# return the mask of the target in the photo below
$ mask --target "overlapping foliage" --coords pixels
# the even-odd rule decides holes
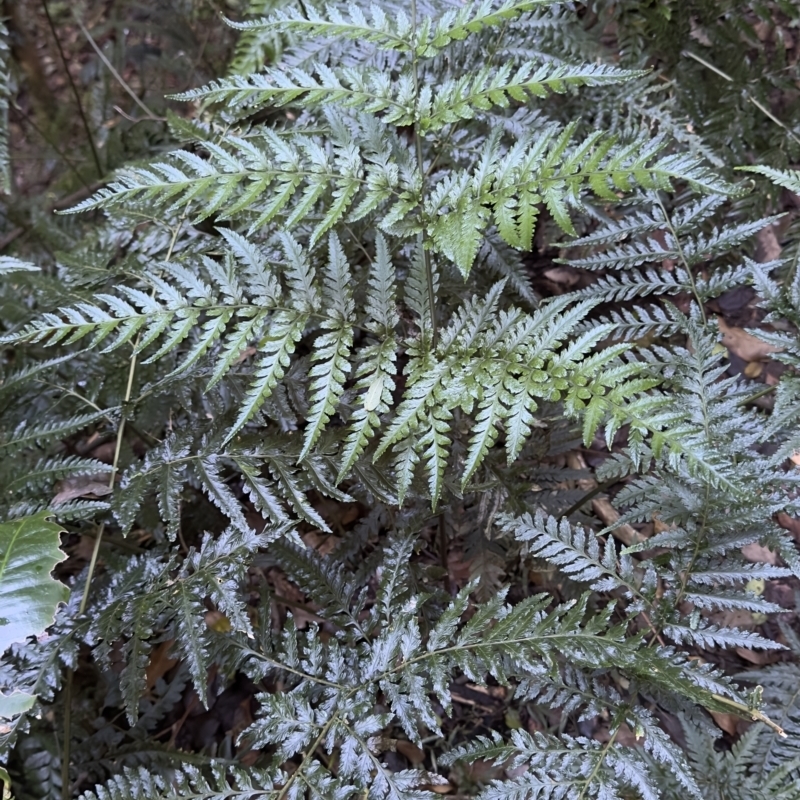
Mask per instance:
[[[800,578],[797,544],[776,519],[800,512],[789,457],[798,449],[800,281],[780,260],[759,264],[747,250],[755,235],[778,220],[749,199],[750,178],[719,167],[729,156],[716,139],[684,131],[685,97],[655,98],[643,44],[625,66],[614,65],[575,8],[545,0],[486,0],[469,4],[381,1],[370,6],[254,3],[228,75],[176,97],[195,108],[191,121],[169,118],[181,147],[125,167],[71,212],[92,215],[90,231],[46,273],[12,258],[0,265],[4,303],[23,298],[2,330],[0,513],[7,524],[49,512],[94,546],[48,636],[14,645],[3,655],[0,683],[39,698],[33,713],[14,715],[0,735],[19,797],[152,798],[432,798],[452,769],[477,761],[506,765],[500,777],[472,792],[485,800],[692,797],[800,797],[796,746],[778,739],[799,730],[792,660],[734,678],[721,666],[720,650],[786,650],[780,638],[730,624],[730,611],[764,616],[783,612],[756,590],[770,579]],[[732,377],[707,303],[741,284],[753,285],[780,332],[759,332],[787,366],[771,414],[756,405],[758,391],[742,377]],[[190,688],[201,706],[243,679],[257,689],[258,712],[213,759],[173,748],[162,725]],[[514,706],[559,711],[563,727],[453,736],[453,686],[460,680],[505,688]],[[582,443],[608,449],[597,480],[623,486],[614,499],[623,516],[601,532],[591,529],[586,496],[558,456]],[[598,276],[580,290],[545,299],[533,287],[527,252],[561,240],[563,262]],[[275,622],[264,572],[278,568],[314,605],[313,623]],[[531,558],[557,569],[564,585],[553,594],[497,585],[497,559],[508,574],[525,574]],[[448,529],[464,541],[475,566],[471,581],[454,582],[421,553],[434,540],[447,570]],[[758,721],[729,754],[716,753],[710,711]],[[433,757],[401,769],[387,759],[399,741],[436,744]],[[81,671],[94,675],[106,696],[98,705],[74,700]],[[629,4],[588,4],[597,19],[616,14],[624,40]],[[798,192],[800,181],[780,166],[751,173]],[[658,520],[660,532],[645,541],[625,541],[624,529]],[[73,446],[88,436],[112,444],[105,460]],[[773,551],[773,563],[751,563],[741,549],[757,542]],[[604,742],[581,733],[581,723],[598,716],[607,722]],[[355,508],[362,519],[345,532],[331,508]],[[309,533],[335,531],[328,554],[309,546]],[[151,664],[174,657],[169,677],[152,678]],[[683,733],[665,732],[664,716],[683,719]],[[670,112],[656,132],[650,122],[667,100]],[[796,633],[781,636],[796,651]]]

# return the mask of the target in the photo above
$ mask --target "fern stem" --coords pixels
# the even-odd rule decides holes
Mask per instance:
[[[71,694],[74,670],[70,669],[67,674],[65,683],[64,740],[61,769],[62,779],[62,800],[68,800],[70,796],[69,787],[69,777],[71,730]],[[105,529],[105,520],[99,526],[92,552],[78,613],[83,616],[87,607],[92,578],[96,569],[99,552]],[[113,490],[116,478],[125,426],[125,417],[123,412],[117,432],[116,442],[111,472],[109,478],[109,488]],[[125,405],[130,401],[137,360],[136,347],[131,358],[125,396]]]
[[[62,800],[69,800],[69,774],[71,727],[71,693],[74,670],[68,669],[65,684],[64,741],[62,752]],[[116,479],[125,427],[124,406],[130,402],[137,363],[137,350],[135,344],[131,356],[123,406],[123,412],[117,432],[114,454],[108,487],[113,490]],[[92,553],[78,612],[79,616],[84,614],[87,606],[92,579],[96,568],[99,552],[105,529],[105,520],[99,526]],[[186,214],[184,212],[173,231],[165,261],[169,261],[171,257]]]
[[[687,273],[695,299],[698,304],[704,326],[708,323],[704,305],[700,296],[692,270],[686,258],[677,232],[673,225],[670,217],[659,195],[657,200],[663,214],[666,223],[674,239],[677,252],[682,263]]]
[[[778,385],[769,385],[764,388],[745,398],[738,403],[739,406],[745,406],[767,395],[776,390]]]
[[[41,379],[37,379],[35,382],[40,384],[43,386],[47,386],[60,391],[64,394],[75,398],[85,404],[90,408],[98,412],[103,412],[102,408],[83,395],[67,387]],[[105,416],[105,419],[111,424],[113,424],[113,420],[109,416]]]
[[[331,688],[341,690],[347,689],[347,687],[315,676],[298,670],[268,657],[248,647],[246,651],[250,656],[275,666],[276,668],[294,675],[304,680]]]
[[[592,772],[587,779],[582,788],[577,800],[584,800],[587,792],[590,788],[592,783],[597,776],[607,754],[613,745],[621,728],[618,727],[611,736],[601,752]]]
[[[91,581],[95,570],[100,546],[105,528],[105,522],[101,522],[92,553],[79,611],[80,616],[84,613],[87,605]],[[108,488],[113,490],[115,484],[125,427],[125,417],[123,412],[118,427],[114,453]],[[123,407],[130,401],[137,362],[137,354],[134,346],[134,352],[131,357]]]
[[[277,796],[276,800],[281,800],[286,796],[297,777],[301,776],[303,771],[310,760],[314,752],[321,743],[337,718],[337,712],[334,711],[327,723],[323,727],[319,735],[308,750],[301,763],[292,774]]]
[[[567,518],[577,511],[586,503],[618,482],[619,478],[613,478],[601,484],[599,484],[585,494],[569,508],[557,515],[557,519]]]
[[[765,724],[773,730],[782,738],[789,738],[784,729],[759,710],[752,708],[723,696],[716,694],[711,694],[714,700],[732,707],[741,712],[749,715],[755,721],[759,721]]]
[[[430,256],[425,246],[424,220],[423,205],[425,194],[425,182],[424,159],[422,143],[416,118],[413,125],[413,134],[417,164],[420,175],[420,213],[422,228],[418,236],[418,244],[421,250],[426,279],[431,327],[431,338],[432,348],[436,347],[438,339],[438,333],[434,281]],[[412,68],[414,87],[414,96],[415,106],[419,99],[418,57],[416,52],[417,40],[417,5],[416,0],[411,0],[411,22],[414,40],[414,46],[412,50]]]
[[[651,619],[645,611],[641,611],[640,614],[654,635],[648,644],[648,646],[652,646],[654,642],[658,641],[658,642],[662,647],[666,647],[666,643],[658,630],[653,623]]]

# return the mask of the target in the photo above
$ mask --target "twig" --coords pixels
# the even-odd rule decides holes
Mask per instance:
[[[747,100],[751,103],[773,122],[786,131],[787,134],[796,142],[800,145],[800,138],[784,123],[759,101],[754,98],[746,89],[743,92]],[[712,64],[689,50],[685,50],[681,54],[691,58],[714,72],[721,77],[729,82],[733,83],[734,79],[730,76]]]
[[[577,511],[586,503],[618,482],[619,478],[613,478],[601,484],[599,484],[586,493],[570,507],[557,515],[557,519],[567,518]]]
[[[101,60],[122,87],[132,98],[137,105],[151,118],[156,116],[144,103],[121,76],[102,51],[81,21],[76,16],[76,21],[82,32]]]
[[[777,384],[775,385],[769,385],[738,402],[738,406],[745,406],[755,401],[777,389]]]
[[[102,177],[104,173],[99,156],[89,124],[83,108],[79,92],[69,69],[68,63],[49,10],[47,0],[42,0],[42,4],[49,26],[57,47],[62,63],[75,98],[79,114],[81,118],[92,153],[98,175],[98,177]]]
[[[141,117],[133,117],[127,113],[117,105],[113,105],[114,110],[127,120],[131,122],[135,125],[144,121],[166,122],[166,117],[157,117],[153,116]]]

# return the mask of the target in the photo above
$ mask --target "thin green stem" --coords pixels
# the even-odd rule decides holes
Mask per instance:
[[[122,415],[118,426],[112,468],[109,478],[109,484],[108,488],[113,490],[116,479],[125,427],[124,405],[128,404],[131,396],[137,362],[137,356],[134,347],[134,353],[130,359],[129,370]],[[80,615],[84,614],[88,602],[91,580],[95,571],[101,541],[103,537],[105,522],[102,522],[99,528],[92,554],[79,610]]]
[[[675,246],[681,261],[687,273],[691,286],[691,288],[699,307],[703,323],[707,325],[707,318],[703,302],[698,290],[696,282],[691,268],[686,258],[676,230],[672,223],[671,219],[660,197],[656,197],[664,217],[665,221],[675,242]]]
[[[71,694],[74,670],[70,669],[67,674],[65,683],[64,738],[64,744],[62,750],[62,798],[66,800],[70,797],[69,784],[70,751],[71,729]],[[100,549],[105,529],[105,520],[100,525],[96,536],[79,609],[79,615],[84,615],[87,606],[92,579],[96,569]],[[113,489],[116,478],[125,426],[124,410],[118,427],[112,468],[109,479],[109,489]],[[135,349],[131,359],[125,397],[125,404],[129,403],[137,360]]]
[[[738,403],[739,406],[745,406],[769,394],[777,389],[778,385],[769,385],[764,388],[745,398]]]
[[[420,215],[422,228],[418,235],[418,242],[425,271],[431,328],[431,344],[434,349],[438,341],[438,333],[434,279],[430,255],[426,247],[424,228],[425,171],[422,144],[417,117],[416,107],[413,112],[414,117],[413,132],[417,164],[420,175]],[[411,15],[414,44],[412,50],[412,68],[414,87],[414,102],[416,106],[419,96],[419,82],[417,48],[417,0],[411,0]]]
[[[69,668],[65,681],[64,742],[62,750],[62,800],[69,800],[69,777],[71,734],[71,696],[73,677],[73,670]],[[125,428],[125,406],[130,403],[137,363],[137,351],[135,343],[129,364],[129,370],[124,399],[122,414],[117,432],[112,467],[109,478],[108,488],[113,490],[116,480]],[[78,613],[80,617],[86,612],[92,579],[96,570],[99,552],[105,530],[105,520],[99,526],[88,569]],[[165,261],[170,259],[185,217],[185,214],[179,220],[174,229]]]
[[[782,738],[789,738],[784,729],[759,710],[751,708],[728,698],[717,694],[712,694],[713,699],[728,706],[732,707],[744,714],[749,714],[754,721],[759,721],[767,725],[773,730]]]
[[[282,788],[276,800],[282,800],[287,794],[296,779],[301,776],[316,749],[320,745],[337,718],[337,713],[334,711],[328,721],[322,729],[319,735],[307,751],[301,763],[289,778],[285,785]]]
[[[36,383],[56,389],[60,391],[65,395],[74,397],[96,411],[101,412],[104,410],[95,403],[79,393],[67,387],[41,379],[37,379]],[[112,421],[110,417],[105,418],[111,423]]]
[[[590,788],[592,783],[597,776],[607,754],[613,745],[616,739],[620,729],[618,727],[611,736],[601,752],[597,761],[592,771],[583,786],[580,794],[577,800],[583,800]]]

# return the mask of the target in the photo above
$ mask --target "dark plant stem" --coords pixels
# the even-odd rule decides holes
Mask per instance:
[[[618,480],[616,477],[595,487],[585,494],[574,504],[564,511],[557,515],[558,519],[567,518],[580,509],[583,505],[615,484]]]
[[[62,800],[70,800],[70,779],[69,775],[70,761],[70,742],[68,737],[71,735],[71,706],[73,675],[73,669],[69,668],[65,677],[64,692],[64,729],[66,737],[61,749],[61,794]]]
[[[67,60],[50,13],[46,0],[42,0],[42,5],[51,31],[56,43],[62,63],[76,101],[78,112],[83,124],[90,147],[97,172],[98,178],[102,178],[104,173],[88,120],[84,111],[79,92],[69,69]]]

